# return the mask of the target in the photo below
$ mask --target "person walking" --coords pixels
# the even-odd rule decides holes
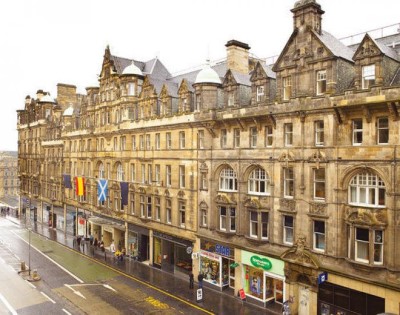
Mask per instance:
[[[198,282],[199,288],[201,288],[202,290],[203,286],[203,281],[204,277],[202,273],[199,273],[198,278]]]
[[[189,274],[189,288],[192,289],[194,288],[194,276],[192,272]]]
[[[112,240],[112,243],[110,245],[110,250],[113,255],[116,251],[116,248],[114,242],[114,240]]]

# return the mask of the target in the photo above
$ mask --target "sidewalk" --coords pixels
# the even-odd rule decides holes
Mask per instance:
[[[85,242],[84,249],[78,248],[74,241],[74,237],[56,229],[50,228],[42,224],[38,223],[32,226],[32,231],[37,233],[68,247],[72,248],[111,266],[161,289],[182,299],[190,302],[216,314],[238,314],[242,315],[275,314],[282,314],[280,308],[272,310],[260,307],[241,301],[238,297],[234,297],[231,291],[224,292],[208,287],[203,287],[203,301],[199,303],[196,300],[196,295],[197,283],[195,283],[194,289],[189,289],[189,279],[186,280],[148,265],[141,263],[129,258],[125,257],[122,262],[117,262],[109,251],[104,252],[89,245],[89,242]],[[24,223],[13,217],[7,216],[8,219],[24,227]]]

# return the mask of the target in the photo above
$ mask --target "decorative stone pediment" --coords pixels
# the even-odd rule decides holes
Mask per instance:
[[[204,161],[200,166],[200,171],[205,172],[209,171],[208,170],[208,167],[206,163]]]
[[[245,207],[250,208],[258,209],[262,208],[262,204],[261,203],[258,199],[254,198],[247,198],[243,203]]]
[[[130,183],[129,186],[129,190],[134,192],[136,189],[135,190],[135,185],[132,183]]]
[[[160,94],[160,99],[163,100],[167,99],[169,96],[169,94],[167,86],[164,84],[163,84]]]
[[[207,203],[203,200],[204,201],[201,201],[199,205],[199,209],[208,209],[209,208]]]
[[[179,87],[178,91],[178,95],[182,97],[183,96],[184,96],[189,92],[188,85],[186,79],[183,79]]]
[[[345,213],[346,213],[345,218],[346,223],[356,224],[370,226],[374,226],[378,225],[383,226],[387,225],[387,209],[361,208],[351,207],[347,207]]]
[[[227,194],[223,194],[219,193],[215,198],[215,202],[219,204],[236,204],[236,202],[232,199],[234,198],[229,198]]]
[[[323,216],[327,216],[327,204],[323,203],[314,202],[310,203],[309,213],[310,215]]]
[[[164,196],[167,197],[171,197],[171,195],[168,189],[167,188],[164,192]]]
[[[280,162],[284,162],[288,163],[289,162],[293,162],[295,161],[294,156],[294,154],[292,152],[288,151],[287,152],[283,152],[279,157],[278,159]]]
[[[177,195],[178,197],[178,198],[182,199],[185,198],[185,192],[181,190],[180,190]]]
[[[253,72],[250,78],[250,81],[253,82],[259,80],[266,79],[267,76],[260,62],[257,62],[257,63]]]
[[[145,194],[146,193],[146,189],[143,187],[139,187],[138,190],[139,194]]]
[[[237,83],[230,69],[229,69],[226,74],[223,82],[223,87],[234,85],[237,85]]]
[[[306,245],[306,236],[299,236],[294,246],[283,253],[280,257],[284,261],[308,267],[314,269],[319,269],[320,264],[317,258],[309,249]]]
[[[373,56],[377,56],[381,54],[382,53],[380,49],[368,34],[366,34],[363,39],[361,43],[359,45],[353,57],[354,60],[361,59]]]
[[[291,199],[281,198],[280,201],[280,210],[283,211],[291,212],[295,212],[296,204],[295,200]]]
[[[325,163],[327,162],[326,158],[325,153],[318,150],[318,151],[313,153],[308,159],[308,162],[313,163],[317,163],[317,164],[321,163]]]

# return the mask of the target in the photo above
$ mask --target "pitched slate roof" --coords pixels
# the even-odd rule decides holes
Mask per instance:
[[[189,82],[195,82],[197,75],[202,69],[203,68],[186,73],[175,76],[170,78],[172,81],[180,83],[182,79],[186,79]],[[227,63],[228,62],[224,61],[211,66],[211,68],[215,71],[216,71],[219,77],[222,78],[221,81],[222,82],[225,75],[227,71]]]
[[[321,34],[318,33],[314,31],[312,31],[316,37],[320,39],[323,44],[331,51],[334,56],[342,58],[352,62],[354,62],[352,58],[354,53],[350,48],[345,45],[339,40],[334,37],[334,36],[327,32],[322,30]]]
[[[261,65],[264,70],[265,71],[267,76],[271,78],[276,79],[276,73],[272,70],[273,64],[271,65],[266,65],[266,63],[264,62],[262,62]]]
[[[129,59],[115,56],[114,55],[110,55],[110,58],[114,63],[115,68],[118,74],[122,74],[123,70],[128,66],[132,64],[132,60],[136,66],[143,72],[144,67],[144,63],[139,61]]]
[[[236,71],[231,70],[231,72],[237,84],[249,86],[251,86],[250,77],[250,75],[248,74],[243,74]]]
[[[368,35],[375,44],[381,51],[382,53],[391,58],[397,61],[400,61],[400,57],[394,49],[386,45],[381,42],[379,42]]]

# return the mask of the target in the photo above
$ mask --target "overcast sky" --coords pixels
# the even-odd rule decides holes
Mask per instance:
[[[25,96],[30,95],[35,98],[38,88],[50,92],[52,97],[56,97],[56,83],[75,84],[80,92],[85,91],[85,87],[97,84],[97,76],[100,72],[105,46],[110,45],[111,53],[118,56],[144,61],[158,56],[171,73],[203,64],[208,57],[213,61],[226,57],[225,45],[228,40],[235,39],[249,44],[254,55],[263,58],[279,54],[290,36],[293,27],[291,10],[294,6],[295,0],[111,0],[13,0],[0,2],[0,84],[2,97],[0,119],[0,150],[17,150],[16,110],[23,109]],[[400,23],[400,0],[317,0],[325,12],[322,23],[323,29],[340,38],[394,24]],[[400,28],[400,24],[390,30]]]

